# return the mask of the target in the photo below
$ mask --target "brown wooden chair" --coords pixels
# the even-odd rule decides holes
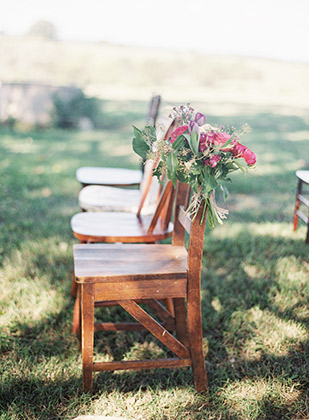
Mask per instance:
[[[308,245],[309,241],[309,199],[304,196],[309,194],[309,188],[308,190],[309,182],[309,170],[300,170],[295,172],[298,180],[297,185],[296,200],[294,214],[294,231],[296,231],[298,224],[299,217],[307,226],[307,232],[305,241]],[[306,215],[300,209],[301,204],[307,208]]]
[[[76,214],[71,220],[71,226],[74,236],[82,243],[155,243],[171,236],[173,231],[173,224],[171,220],[175,191],[172,183],[170,180],[166,185],[162,193],[153,216],[142,216],[139,211],[136,215],[129,213],[108,212],[104,213],[94,212],[85,212]],[[80,335],[80,295],[78,285],[73,274],[71,290],[71,295],[76,297],[73,316],[73,321],[72,332]],[[167,301],[166,304],[169,311],[173,313],[172,301]]]
[[[90,185],[96,185],[116,187],[129,187],[138,186],[142,182],[143,174],[143,170],[135,170],[120,168],[94,167],[79,167],[76,172],[76,179],[81,183],[83,187]],[[155,126],[156,120],[158,115],[161,99],[160,95],[152,95],[150,102],[146,121],[146,125]]]
[[[173,182],[169,181],[158,198],[157,206],[153,215],[141,215],[142,206],[141,202],[137,214],[122,212],[82,212],[74,215],[71,220],[71,226],[73,234],[81,243],[115,243],[119,242],[126,243],[154,243],[162,240],[172,235],[173,228],[173,224],[171,223],[172,207],[174,196]]]
[[[135,369],[149,369],[167,367],[171,368],[192,366],[195,387],[198,392],[207,390],[207,380],[205,362],[202,346],[202,333],[200,295],[200,280],[206,215],[202,223],[202,207],[193,223],[185,212],[185,206],[188,201],[188,185],[178,183],[177,190],[172,245],[166,244],[79,244],[74,246],[74,263],[76,280],[80,286],[81,300],[81,342],[83,366],[83,390],[87,392],[92,390],[93,372]],[[147,329],[174,353],[174,357],[163,359],[93,362],[94,332],[98,330],[104,331],[133,330]],[[128,312],[138,322],[134,323],[94,323],[94,308],[102,302],[116,303]],[[174,316],[157,301],[172,298],[175,312]],[[140,307],[140,301],[152,309],[156,308],[161,322],[157,321],[145,310]],[[185,230],[190,234],[188,251],[185,247]],[[176,328],[176,337],[169,332]]]

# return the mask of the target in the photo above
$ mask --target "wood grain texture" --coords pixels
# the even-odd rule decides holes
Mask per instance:
[[[190,353],[188,349],[172,335],[160,324],[156,321],[138,305],[133,301],[119,301],[120,305],[132,316],[143,325],[159,340],[164,344],[171,350],[180,358],[190,358]]]
[[[186,296],[187,290],[187,279],[176,279],[149,278],[145,280],[139,278],[137,275],[134,280],[128,281],[121,281],[109,283],[107,282],[94,282],[95,286],[95,300],[107,300],[141,299],[154,298],[162,300],[167,298],[180,297]],[[153,276],[151,273],[149,276]]]
[[[82,318],[82,349],[83,371],[83,392],[92,392],[93,377],[92,379],[93,365],[93,353],[94,331],[94,300],[93,285],[91,284],[81,285]]]
[[[187,277],[187,251],[182,247],[178,247],[171,245],[158,244],[152,245],[128,244],[77,244],[73,246],[74,258],[74,269],[77,282],[110,282],[114,282],[133,281],[137,278],[141,279],[182,279]]]
[[[153,219],[153,216],[143,216],[139,218],[134,214],[113,212],[85,212],[74,215],[71,221],[71,227],[74,235],[79,241],[106,243],[113,243],[117,242],[128,243],[151,243],[165,239],[171,236],[173,231],[173,224],[169,222],[167,229],[162,230],[159,224],[149,233],[149,229]]]
[[[204,236],[206,217],[206,213],[202,224],[201,219],[203,211],[203,202],[197,216],[192,223],[188,254],[188,280],[187,303],[187,307],[188,331],[191,355],[192,363],[192,367],[195,387],[198,392],[205,392],[207,389],[207,379],[205,362],[205,358],[203,352],[203,339],[202,332],[200,284],[202,260]]]
[[[159,359],[143,360],[125,361],[103,362],[95,362],[93,368],[94,371],[103,371],[126,370],[151,369],[158,368],[167,368],[186,367],[191,366],[191,359],[186,359],[170,358],[168,359]]]

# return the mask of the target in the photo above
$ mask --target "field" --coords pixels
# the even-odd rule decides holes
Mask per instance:
[[[203,331],[210,392],[206,395],[199,395],[194,391],[191,369],[95,374],[93,395],[81,393],[81,358],[76,338],[71,335],[73,303],[70,293],[72,270],[72,247],[75,242],[70,229],[70,218],[78,211],[77,196],[80,187],[75,179],[76,167],[92,165],[137,168],[140,164],[131,147],[132,125],[142,126],[145,116],[151,83],[138,88],[131,84],[121,100],[117,96],[118,88],[111,89],[111,97],[103,102],[105,128],[100,131],[84,132],[57,130],[43,130],[21,131],[0,127],[0,218],[1,224],[0,247],[0,358],[0,420],[68,420],[81,415],[115,416],[137,420],[197,419],[218,420],[299,420],[308,418],[307,372],[308,340],[308,283],[309,271],[308,248],[305,244],[305,226],[301,222],[297,233],[291,229],[296,186],[295,169],[309,169],[308,152],[309,123],[307,101],[301,94],[308,79],[294,80],[285,86],[280,80],[284,76],[279,71],[277,80],[274,76],[273,96],[262,99],[262,92],[268,90],[263,83],[259,95],[244,93],[235,103],[232,97],[224,103],[223,88],[218,88],[218,96],[215,101],[215,86],[202,102],[198,85],[193,88],[192,104],[207,114],[209,124],[233,124],[237,127],[246,122],[253,128],[243,141],[257,153],[257,170],[244,176],[235,173],[230,189],[230,195],[225,205],[230,211],[227,221],[205,235],[202,281]],[[102,357],[139,357],[165,352],[157,342],[142,333],[109,333],[97,336],[95,351]],[[162,87],[168,104],[179,100],[181,95],[176,89],[170,97],[164,83]],[[307,65],[286,63],[282,65],[298,71]],[[227,88],[237,96],[236,80]],[[84,85],[90,92],[95,84],[89,83]],[[133,91],[137,92],[135,100],[128,98]],[[189,83],[181,94],[189,94]],[[104,91],[104,83],[98,82]]]

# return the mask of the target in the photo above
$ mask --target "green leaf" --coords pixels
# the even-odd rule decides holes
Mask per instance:
[[[177,156],[173,153],[172,153],[168,155],[166,162],[168,170],[168,178],[172,181],[175,186],[177,178],[177,176],[176,175],[178,167],[178,163]]]
[[[172,174],[176,173],[176,172],[178,168],[178,162],[177,158],[174,153],[170,153],[167,158],[166,162],[169,170]]]
[[[232,141],[234,138],[232,135],[221,147],[221,148],[225,148],[229,146],[232,142]]]
[[[182,134],[181,136],[178,136],[176,140],[172,145],[172,147],[174,150],[178,150],[182,147],[184,147],[185,143],[185,138]]]
[[[216,179],[214,176],[207,173],[206,173],[204,177],[204,180],[205,182],[203,190],[204,190],[204,194],[206,195],[214,189],[215,189],[218,184]]]
[[[193,152],[197,154],[198,153],[199,145],[199,134],[195,133],[194,129],[193,131],[192,129],[190,141],[191,141],[191,148]]]
[[[226,201],[227,198],[229,194],[229,192],[226,186],[222,184],[220,184],[220,188],[223,193],[224,200]]]
[[[153,126],[146,126],[144,130],[144,131],[148,131],[150,136],[152,140],[155,140],[156,138],[156,128]]]
[[[248,172],[247,171],[247,165],[244,160],[236,159],[234,162],[235,165],[244,173]]]
[[[149,154],[150,149],[149,145],[146,142],[141,131],[137,128],[133,126],[134,134],[135,137],[133,139],[133,149],[135,153],[136,153],[144,159],[148,158],[147,157],[148,152]]]

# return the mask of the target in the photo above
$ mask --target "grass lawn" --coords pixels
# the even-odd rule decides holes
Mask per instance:
[[[297,233],[291,231],[296,185],[295,169],[309,168],[308,154],[309,117],[263,113],[221,117],[208,115],[208,123],[230,123],[238,127],[247,121],[253,130],[243,141],[257,153],[257,170],[245,176],[234,174],[227,203],[230,213],[227,222],[211,231],[206,230],[202,280],[202,303],[204,338],[210,392],[205,396],[195,393],[190,369],[105,373],[95,374],[94,395],[83,395],[81,391],[81,355],[78,350],[76,338],[70,333],[73,305],[70,290],[72,270],[72,246],[75,242],[70,231],[70,217],[78,211],[77,198],[79,187],[75,179],[75,168],[92,165],[137,168],[140,163],[131,148],[131,124],[142,125],[147,104],[140,102],[123,103],[107,102],[105,106],[106,128],[100,132],[40,131],[19,132],[0,127],[0,229],[0,354],[1,360],[0,420],[35,419],[71,419],[82,414],[117,416],[129,419],[187,419],[258,420],[309,419],[306,403],[306,355],[308,351],[306,323],[308,304],[309,247],[304,244],[305,228],[301,221]],[[95,344],[96,356],[109,360],[113,358],[163,354],[164,350],[152,338],[141,333],[119,333],[98,334]],[[106,316],[117,313],[117,309],[107,309]],[[207,113],[206,105],[199,109]]]

